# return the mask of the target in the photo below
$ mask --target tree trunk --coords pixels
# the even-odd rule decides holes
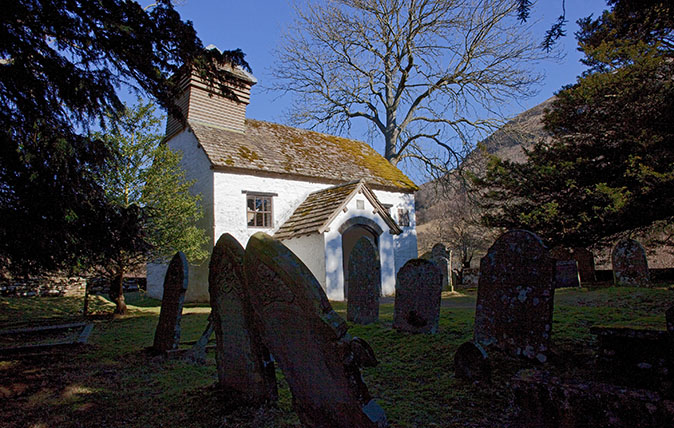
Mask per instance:
[[[114,313],[116,314],[125,315],[127,312],[127,305],[126,307],[123,291],[123,282],[124,270],[120,269],[117,275],[111,282],[109,295],[111,299],[116,305]]]

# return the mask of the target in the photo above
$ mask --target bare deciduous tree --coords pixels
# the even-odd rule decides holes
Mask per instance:
[[[384,136],[384,157],[394,165],[406,158],[416,158],[442,175],[455,167],[475,140],[501,124],[498,105],[514,97],[531,95],[532,84],[542,77],[533,70],[532,64],[544,55],[517,17],[518,2],[510,0],[329,0],[318,2],[309,0],[297,8],[297,18],[277,50],[277,62],[273,72],[276,81],[272,89],[296,94],[291,120],[296,124],[323,127],[331,131],[350,129],[352,119],[365,118],[373,134]]]

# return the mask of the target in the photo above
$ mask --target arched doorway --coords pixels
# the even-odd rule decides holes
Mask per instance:
[[[383,231],[375,222],[367,218],[361,217],[354,217],[343,224],[339,229],[342,236],[342,252],[343,258],[342,262],[344,282],[344,298],[348,301],[348,287],[349,271],[348,267],[352,251],[357,241],[363,237],[370,241],[376,252],[377,261],[379,261],[379,236]],[[381,295],[381,283],[379,286],[379,292]]]

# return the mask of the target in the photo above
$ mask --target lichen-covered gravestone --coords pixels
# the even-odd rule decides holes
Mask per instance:
[[[155,333],[153,348],[155,352],[164,352],[178,348],[181,333],[180,324],[185,295],[188,287],[188,264],[185,255],[181,252],[177,252],[170,262],[164,280],[164,288],[160,313],[159,320]]]
[[[649,283],[649,272],[645,250],[637,241],[630,239],[623,239],[617,243],[612,252],[612,266],[615,286],[634,286],[645,285]]]
[[[556,263],[555,288],[559,288],[580,287],[580,280],[577,262],[574,260],[558,260]]]
[[[379,257],[376,249],[369,239],[361,237],[356,243],[351,252],[348,263],[348,271],[349,285],[347,307],[347,320],[360,324],[369,324],[378,321],[379,309],[379,299],[381,291],[381,271]]]
[[[442,273],[439,267],[433,262],[422,259],[411,259],[399,271],[397,275],[393,327],[398,330],[416,333],[437,333],[442,289]]]
[[[244,250],[237,240],[229,234],[222,234],[214,248],[209,265],[209,290],[212,315],[216,337],[216,361],[219,385],[224,390],[233,392],[247,404],[254,405],[276,401],[277,397],[277,389],[274,365],[266,349],[263,345],[254,320],[254,314],[244,284],[245,279],[243,269]]]
[[[548,252],[538,236],[531,232],[522,230],[514,230],[505,233],[494,242],[486,256],[481,259],[475,320],[474,340],[484,346],[493,345],[515,355],[520,355],[543,362],[547,360],[552,326],[555,268],[555,260],[548,256]]]
[[[364,341],[348,336],[346,323],[335,313],[319,283],[302,261],[280,242],[259,231],[251,237],[245,250],[244,265],[247,286],[251,302],[261,324],[261,332],[264,342],[283,372],[291,391],[295,410],[303,424],[310,427],[341,428],[379,427],[387,426],[384,412],[371,397],[361,377],[359,367],[377,364],[371,349]]]

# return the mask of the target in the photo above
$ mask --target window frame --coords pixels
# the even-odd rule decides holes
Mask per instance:
[[[398,208],[397,223],[399,227],[411,227],[410,212],[410,210],[405,208]],[[403,219],[405,220],[403,223]]]
[[[273,197],[278,195],[272,193],[241,191],[246,195],[245,212],[245,217],[248,230],[249,229],[272,229],[274,226],[274,208]],[[269,210],[263,209],[259,211],[255,209],[258,200],[263,201],[267,201]],[[262,225],[255,224],[251,225],[248,219],[250,214],[253,215],[252,219],[256,224],[257,216],[262,213]],[[252,212],[249,208],[249,201],[252,200],[254,209]],[[269,224],[265,226],[265,218],[269,218]],[[264,209],[264,202],[262,202],[263,207]]]

